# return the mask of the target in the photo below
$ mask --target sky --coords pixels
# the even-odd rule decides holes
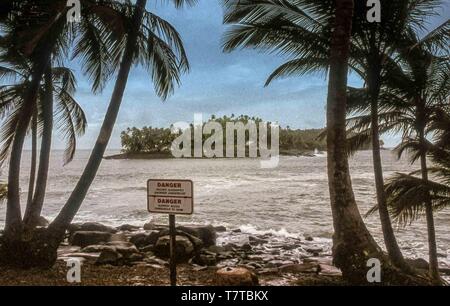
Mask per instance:
[[[108,149],[120,149],[120,133],[128,127],[141,127],[146,126],[167,127],[176,122],[193,122],[195,113],[202,113],[205,119],[213,114],[219,115],[243,114],[260,117],[268,121],[280,123],[284,127],[305,129],[310,128],[321,128],[325,126],[325,105],[327,93],[327,81],[324,75],[310,75],[277,80],[268,87],[264,87],[265,80],[271,72],[286,60],[276,55],[263,54],[255,50],[240,50],[230,53],[223,53],[221,45],[226,26],[222,24],[223,12],[219,0],[200,0],[195,7],[176,10],[164,1],[152,1],[146,8],[173,24],[182,36],[191,66],[190,73],[182,76],[182,84],[168,100],[163,103],[155,94],[149,74],[139,67],[134,67],[131,73],[118,120]],[[78,142],[78,149],[89,149],[93,146],[109,102],[114,82],[114,77],[103,92],[94,96],[91,92],[88,80],[82,75],[79,65],[73,64],[69,66],[74,70],[77,77],[78,87],[75,97],[85,111],[88,121],[87,133]],[[439,13],[440,17],[436,18],[430,22],[430,28],[450,17],[450,0],[444,9]],[[350,75],[349,86],[362,86],[361,82],[356,75]],[[394,137],[385,137],[386,146],[393,146],[398,139]],[[64,143],[56,137],[55,149],[63,149]]]

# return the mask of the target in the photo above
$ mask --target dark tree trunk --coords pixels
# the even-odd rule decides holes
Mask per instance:
[[[425,203],[426,213],[427,230],[428,234],[429,256],[429,272],[431,277],[439,283],[440,283],[439,269],[438,265],[437,248],[436,241],[434,220],[432,202],[429,193]],[[424,128],[420,129],[419,133],[421,152],[420,160],[421,164],[421,172],[423,181],[426,183],[429,181],[428,174],[427,159],[427,155],[425,147],[425,135]]]
[[[32,79],[28,88],[23,106],[21,110],[21,114],[17,124],[11,151],[9,164],[8,183],[8,196],[5,227],[5,236],[18,236],[22,229],[22,220],[20,204],[20,171],[22,152],[25,139],[30,122],[37,99],[40,83],[47,64],[46,61],[45,63],[37,64],[34,68]]]
[[[52,70],[51,63],[49,63],[44,75],[45,83],[45,89],[42,106],[43,120],[43,128],[38,174],[36,184],[36,188],[32,204],[27,209],[25,213],[24,220],[25,227],[32,230],[35,226],[41,214],[44,201],[47,183],[52,141],[53,123],[53,89]]]
[[[27,201],[27,211],[30,206],[32,202],[34,192],[36,175],[37,153],[37,119],[38,113],[37,115],[37,110],[35,110],[32,120],[32,154],[31,159],[30,174],[29,185]]]
[[[353,12],[354,5],[353,0],[336,0],[335,24],[332,36],[327,111],[328,176],[334,228],[335,232],[333,238],[333,259],[336,266],[342,270],[343,276],[347,281],[356,284],[367,284],[367,274],[368,270],[367,263],[370,258],[380,259],[382,272],[382,283],[387,284],[411,284],[421,281],[402,273],[390,264],[388,259],[376,243],[364,224],[355,200],[349,171],[348,158],[346,147],[346,118],[348,62]]]
[[[371,123],[372,145],[373,162],[378,209],[380,218],[385,245],[390,259],[395,266],[407,272],[412,273],[413,271],[405,261],[396,239],[388,209],[386,197],[384,189],[384,180],[383,175],[380,143],[379,130],[379,125],[378,100],[380,88],[378,84],[373,84],[376,82],[369,82],[369,87],[373,86],[370,91],[371,93]]]
[[[67,228],[70,224],[78,211],[98,171],[112,133],[118,114],[126,87],[130,70],[132,66],[134,57],[138,47],[137,42],[138,33],[145,9],[146,0],[138,0],[136,5],[137,9],[133,19],[132,28],[127,38],[126,46],[109,106],[102,126],[98,137],[85,169],[67,202],[53,222],[49,226],[48,231],[60,239],[62,239]]]

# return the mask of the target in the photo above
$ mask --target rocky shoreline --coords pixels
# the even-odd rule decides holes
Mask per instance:
[[[333,266],[329,245],[311,236],[298,237],[294,235],[281,237],[272,233],[254,234],[243,233],[240,229],[228,230],[224,226],[177,226],[176,247],[176,258],[184,284],[191,285],[338,285],[345,285],[340,270]],[[88,280],[82,284],[123,285],[166,285],[168,281],[168,262],[170,246],[169,231],[167,226],[150,222],[140,226],[126,224],[118,227],[113,227],[94,222],[72,224],[68,230],[67,237],[58,250],[58,260],[53,272],[52,276],[31,279],[17,271],[0,269],[3,276],[8,274],[9,278],[0,277],[0,284],[46,284],[55,282],[59,285],[65,285],[65,262],[74,258],[79,259],[83,266],[83,271],[87,270]],[[426,268],[427,263],[422,260],[417,260],[412,263]],[[112,275],[117,275],[121,279],[116,282]]]
[[[210,226],[177,226],[176,247],[177,262],[183,274],[201,276],[200,280],[196,279],[192,280],[192,285],[296,285],[302,279],[314,284],[339,284],[343,283],[340,271],[331,265],[331,257],[323,248],[315,244],[313,237],[292,237],[284,238],[282,243],[275,235],[268,233],[260,235],[245,235],[238,229],[229,231],[223,226],[216,227]],[[169,247],[169,231],[167,226],[153,223],[148,223],[142,226],[126,225],[112,227],[93,222],[72,224],[68,230],[67,237],[58,250],[58,260],[55,270],[61,270],[67,260],[77,257],[82,263],[83,269],[100,271],[98,277],[103,278],[102,274],[114,273],[118,272],[122,273],[146,274],[150,271],[163,271],[168,269]],[[164,277],[150,284],[166,284],[167,275]],[[6,279],[0,278],[0,284],[4,283]],[[14,275],[18,271],[7,272]],[[49,280],[42,279],[43,284]]]

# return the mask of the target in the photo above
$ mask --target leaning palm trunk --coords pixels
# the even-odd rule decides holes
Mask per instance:
[[[67,227],[68,227],[78,211],[96,175],[102,160],[112,133],[113,128],[116,121],[124,93],[136,50],[139,27],[143,16],[147,0],[138,0],[136,5],[137,9],[133,18],[133,26],[127,38],[126,46],[109,106],[105,118],[95,145],[85,169],[69,199],[53,222],[49,225],[49,231],[53,231],[62,237]]]
[[[371,123],[372,145],[373,162],[378,209],[380,218],[385,245],[390,259],[395,266],[406,272],[412,272],[412,270],[405,261],[396,239],[388,209],[386,197],[384,189],[384,182],[382,166],[379,132],[378,98],[379,94],[379,87],[374,89],[378,93],[372,93],[371,100]]]
[[[431,277],[438,282],[440,282],[439,269],[438,265],[436,240],[432,201],[431,200],[429,192],[427,198],[426,196],[425,210],[427,225],[428,236],[429,252],[429,272]],[[425,135],[423,127],[419,133],[421,151],[420,158],[422,179],[426,185],[429,181],[428,175],[427,158],[425,149]]]
[[[35,110],[32,120],[32,148],[31,159],[30,172],[29,185],[27,201],[27,210],[31,205],[33,198],[34,191],[35,185],[36,174],[37,154],[37,111]]]
[[[40,217],[43,205],[47,183],[51,149],[53,126],[53,87],[51,63],[49,63],[44,75],[45,83],[45,95],[42,109],[43,115],[43,129],[38,172],[35,191],[32,203],[26,210],[24,218],[24,224],[26,228],[31,229],[36,225],[39,217]]]

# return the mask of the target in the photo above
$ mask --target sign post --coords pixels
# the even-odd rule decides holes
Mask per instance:
[[[189,180],[149,180],[147,184],[148,196],[148,210],[150,213],[169,214],[170,255],[170,278],[171,286],[176,286],[176,280],[177,276],[176,265],[176,215],[189,215],[193,214],[193,182]]]

